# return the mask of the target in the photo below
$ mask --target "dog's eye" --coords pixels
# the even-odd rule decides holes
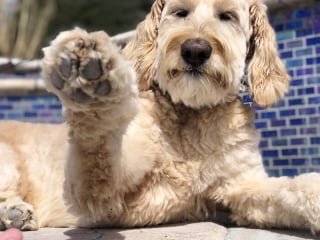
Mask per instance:
[[[236,18],[233,13],[229,12],[221,12],[219,15],[219,19],[223,21],[230,21],[236,19]]]
[[[176,11],[175,10],[174,15],[180,18],[184,18],[188,16],[189,12],[189,11],[184,9],[180,9]]]

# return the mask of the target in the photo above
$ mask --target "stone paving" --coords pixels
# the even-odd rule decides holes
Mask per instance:
[[[123,229],[93,229],[47,228],[32,232],[23,232],[24,240],[291,240],[314,239],[320,239],[320,238],[313,236],[308,232],[304,231],[269,230],[264,230],[241,228],[228,228],[209,222],[202,222],[200,223],[190,223],[149,228]]]

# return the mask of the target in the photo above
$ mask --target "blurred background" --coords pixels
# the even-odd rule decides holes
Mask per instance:
[[[67,0],[0,0],[0,56],[28,59],[33,59],[41,56],[40,50],[41,46],[47,45],[50,39],[54,38],[58,32],[78,26],[83,27],[91,31],[96,30],[105,30],[111,35],[133,29],[139,21],[141,21],[149,10],[153,0],[121,0],[117,1],[113,0],[77,0],[73,1]]]
[[[40,69],[41,48],[46,45],[61,31],[80,26],[90,30],[105,30],[111,35],[134,29],[137,23],[142,20],[149,10],[153,0],[37,0],[0,0],[0,120],[15,120],[32,122],[57,123],[63,122],[61,111],[61,104],[57,98],[46,92],[41,78]],[[291,77],[290,90],[286,97],[275,105],[267,109],[256,108],[256,119],[255,124],[261,136],[260,147],[266,170],[270,176],[293,176],[306,172],[320,172],[320,0],[264,0],[269,9],[269,19],[276,33],[279,53]],[[250,105],[252,101],[244,92],[241,96],[244,102]]]

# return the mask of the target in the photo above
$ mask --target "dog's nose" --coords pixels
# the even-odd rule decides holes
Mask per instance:
[[[196,39],[187,39],[181,46],[181,55],[185,61],[187,63],[193,66],[193,67],[197,67],[203,64],[207,60],[210,58],[212,52],[212,48],[209,42],[203,39],[199,38],[194,38]]]

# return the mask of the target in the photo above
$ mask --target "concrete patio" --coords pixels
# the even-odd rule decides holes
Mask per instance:
[[[48,228],[33,232],[24,232],[24,240],[291,240],[314,239],[320,239],[305,231],[268,230],[262,230],[242,228],[228,228],[209,222],[203,222],[199,223],[190,223],[175,225],[171,225],[152,228],[124,229],[69,229]]]

